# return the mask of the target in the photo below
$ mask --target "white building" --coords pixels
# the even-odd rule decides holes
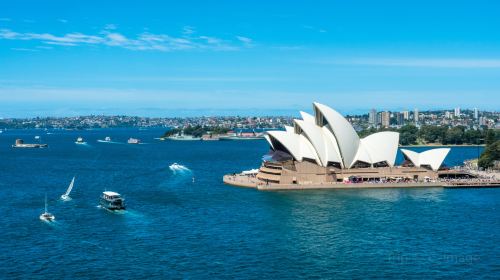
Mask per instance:
[[[394,167],[399,141],[399,132],[381,132],[370,135],[364,138],[360,138],[352,126],[340,113],[325,105],[315,102],[313,105],[315,116],[301,111],[302,119],[295,119],[293,127],[286,126],[284,131],[269,131],[266,138],[273,150],[288,154],[295,160],[300,162],[304,161],[311,162],[323,167],[332,166],[344,169],[364,167]],[[443,162],[444,158],[437,162],[432,162],[432,169]],[[415,167],[420,165],[416,162]]]

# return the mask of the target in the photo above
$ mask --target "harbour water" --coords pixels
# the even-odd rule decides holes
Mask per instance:
[[[266,141],[159,141],[152,139],[161,135],[163,130],[114,129],[85,131],[54,131],[50,136],[39,130],[6,131],[0,137],[0,209],[2,225],[0,232],[0,278],[83,278],[87,279],[104,278],[251,278],[272,277],[277,279],[314,278],[387,278],[399,279],[446,278],[461,279],[498,277],[498,262],[500,238],[500,189],[439,189],[337,190],[313,191],[265,192],[222,185],[223,174],[259,167],[261,156],[268,151]],[[128,209],[125,214],[112,214],[97,207],[99,196],[104,190],[117,191],[125,197]],[[450,166],[475,157],[482,148],[472,147],[453,147],[445,163]],[[50,144],[46,149],[11,149],[16,137],[31,142],[35,135],[40,135],[42,143]],[[38,217],[43,210],[45,192],[49,199],[49,211],[57,217],[54,225],[41,222]],[[58,200],[74,175],[76,179],[71,201],[65,202]],[[141,139],[141,145],[125,144],[130,137]],[[81,135],[88,145],[76,145],[73,141]],[[188,169],[171,170],[168,166],[177,163]],[[108,135],[115,143],[98,143]]]

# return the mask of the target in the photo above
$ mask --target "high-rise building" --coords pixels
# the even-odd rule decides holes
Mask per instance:
[[[479,113],[478,108],[474,108],[474,119],[476,119],[476,121],[479,117]]]
[[[376,125],[377,123],[377,111],[374,109],[372,109],[369,113],[369,123],[372,125]]]
[[[385,111],[381,113],[381,123],[383,127],[389,127],[390,125],[390,112],[386,111]]]
[[[409,111],[404,111],[402,112],[404,120],[409,120],[409,117],[410,115]]]
[[[418,123],[419,121],[419,111],[416,107],[414,110],[414,119],[415,123]]]
[[[487,125],[487,121],[485,117],[480,117],[479,120],[479,125]]]
[[[403,125],[405,121],[405,112],[408,112],[406,111],[402,111],[404,112],[396,113],[396,120],[398,125]]]
[[[451,112],[447,111],[445,111],[445,118],[450,119],[452,117]]]
[[[461,113],[460,111],[460,107],[456,107],[454,110],[454,113],[455,117],[460,117]]]

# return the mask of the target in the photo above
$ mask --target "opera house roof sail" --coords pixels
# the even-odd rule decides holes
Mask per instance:
[[[429,166],[432,170],[437,171],[441,167],[442,163],[446,157],[450,150],[450,148],[439,148],[437,149],[433,149],[429,150],[419,153],[409,150],[405,149],[401,149],[401,151],[405,157],[407,159],[412,162],[414,166],[418,167]]]
[[[294,127],[285,127],[285,131],[269,131],[266,138],[273,150],[287,153],[297,161],[306,161],[313,162],[322,167],[335,166],[344,169],[356,167],[393,167],[395,163],[399,141],[399,132],[379,132],[360,139],[353,127],[340,113],[325,105],[315,102],[313,105],[315,116],[300,111],[302,119],[294,119]],[[416,166],[427,165],[431,166],[433,170],[438,170],[447,154],[443,149],[437,149],[433,152],[425,152],[420,154],[407,150],[403,150],[404,155]]]

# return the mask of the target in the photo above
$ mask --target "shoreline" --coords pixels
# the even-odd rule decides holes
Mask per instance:
[[[500,187],[500,181],[486,182],[457,182],[453,183],[440,181],[436,182],[421,182],[399,183],[353,183],[311,184],[258,184],[256,177],[249,177],[245,175],[223,175],[223,182],[228,185],[245,188],[252,188],[261,191],[273,191],[314,190],[337,189],[387,189],[392,188],[397,189],[420,188],[496,188]]]

